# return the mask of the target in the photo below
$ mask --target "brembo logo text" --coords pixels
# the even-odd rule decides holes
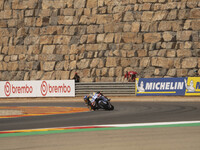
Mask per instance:
[[[23,86],[15,86],[11,84],[9,83],[11,82],[6,82],[4,86],[4,91],[6,96],[10,96],[11,92],[13,94],[26,94],[34,92],[33,91],[33,87],[32,86],[28,86],[27,84]]]
[[[53,85],[49,84],[45,81],[43,81],[41,85],[41,89],[40,87],[41,93],[44,97],[45,96],[49,93],[52,94],[54,94],[59,93],[57,94],[62,93],[69,93],[71,92],[71,88],[70,86],[66,86],[64,83],[61,85]]]

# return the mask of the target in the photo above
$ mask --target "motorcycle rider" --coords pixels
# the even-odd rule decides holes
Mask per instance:
[[[103,102],[101,103],[107,104],[105,103],[111,99],[106,98],[100,91],[97,92],[92,94],[88,96],[85,96],[84,99],[85,103],[90,106],[91,106],[91,109],[98,109],[98,103]]]

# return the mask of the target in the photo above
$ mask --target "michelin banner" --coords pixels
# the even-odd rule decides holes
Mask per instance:
[[[200,96],[200,77],[186,77],[184,78],[137,78],[135,84],[135,90],[136,96],[159,96],[163,95],[168,96],[182,96],[186,95],[195,96]]]

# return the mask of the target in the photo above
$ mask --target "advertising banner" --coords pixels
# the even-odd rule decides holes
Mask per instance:
[[[186,77],[184,78],[137,78],[135,84],[135,90],[136,96],[154,96],[159,95],[159,96],[163,95],[168,96],[172,95],[173,96],[180,95],[200,95],[200,77]]]
[[[40,81],[40,87],[40,91],[37,92],[37,97],[64,97],[66,96],[75,97],[75,81],[73,80],[47,80],[45,81]]]
[[[185,81],[186,83],[185,84],[186,86],[185,95],[191,96],[195,96],[199,95],[200,97],[200,77],[190,77]]]
[[[0,97],[36,97],[36,90],[37,82],[23,81],[7,81],[3,82],[0,82],[0,89],[1,87],[0,93]]]
[[[75,84],[74,80],[47,80],[41,81],[37,80],[39,81],[6,81],[0,82],[0,86],[1,90],[0,91],[0,97],[75,97]]]

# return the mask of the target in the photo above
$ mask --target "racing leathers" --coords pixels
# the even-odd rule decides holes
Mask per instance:
[[[105,97],[100,93],[93,93],[95,94],[91,95],[91,100],[90,101],[93,108],[98,108],[98,103],[101,102],[98,100],[102,100],[101,101],[102,102],[106,104],[106,102],[110,99],[108,99]]]

